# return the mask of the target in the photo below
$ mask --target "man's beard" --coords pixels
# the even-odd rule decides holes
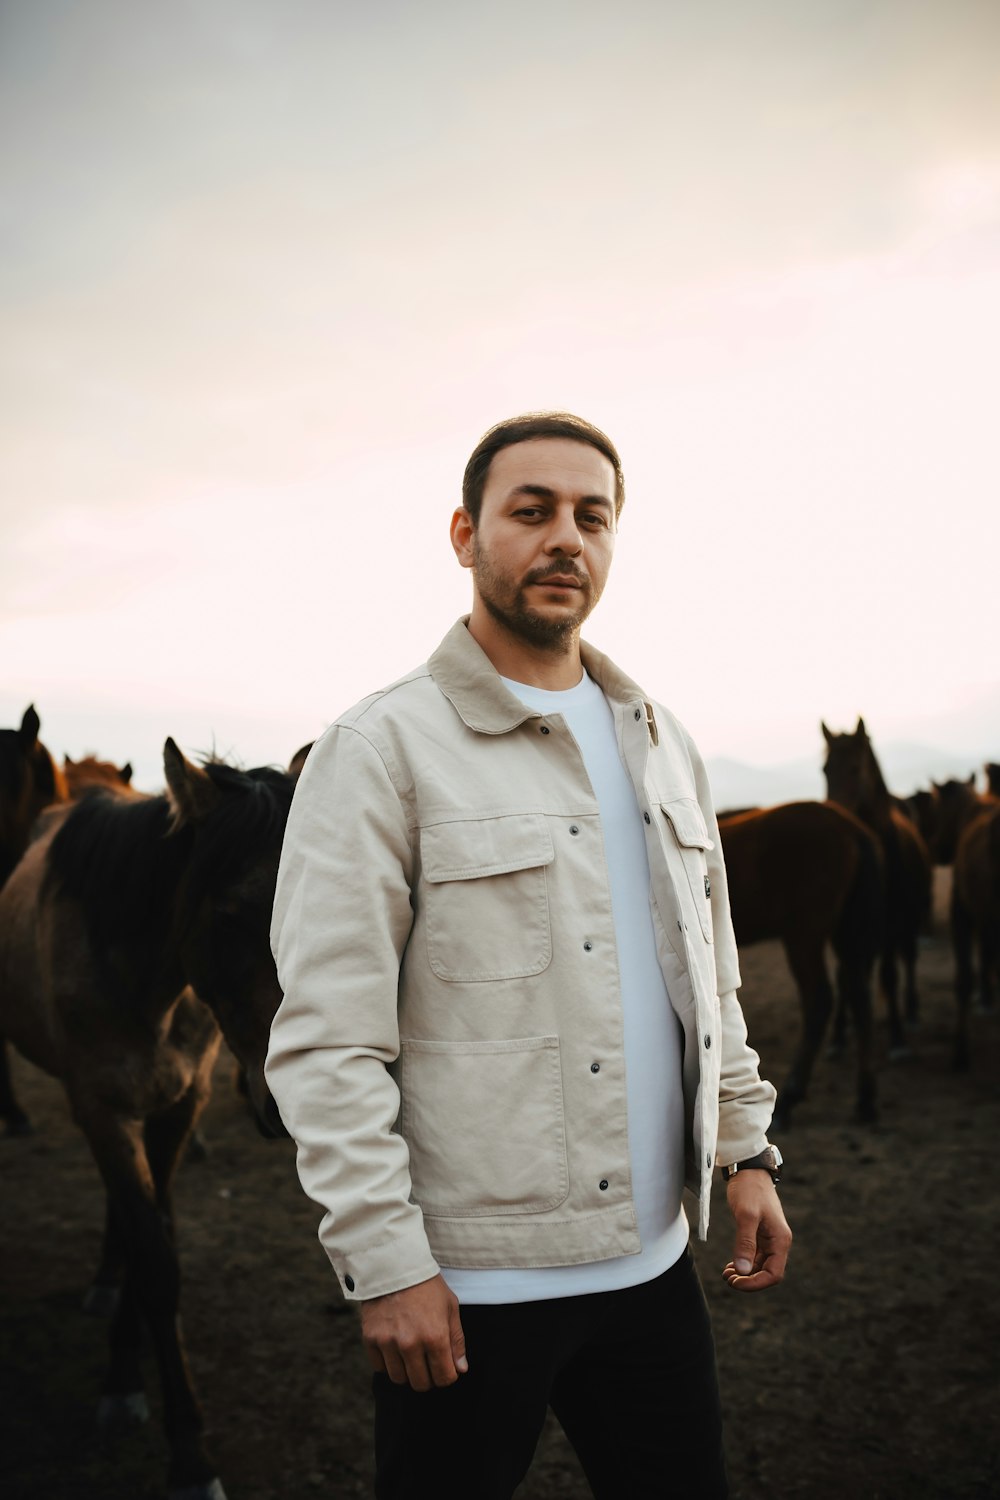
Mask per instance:
[[[562,654],[569,652],[576,633],[597,602],[592,584],[572,562],[561,561],[548,568],[529,573],[521,584],[516,584],[494,567],[476,535],[473,540],[473,571],[479,596],[488,612],[501,627],[534,647]],[[578,581],[577,608],[555,619],[538,613],[526,602],[525,587],[555,574],[571,575]]]

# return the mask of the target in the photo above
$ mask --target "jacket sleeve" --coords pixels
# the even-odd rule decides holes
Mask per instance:
[[[763,1151],[776,1097],[774,1086],[760,1076],[758,1054],[748,1045],[746,1024],[736,992],[741,984],[722,846],[706,769],[695,744],[686,736],[698,797],[714,847],[708,854],[718,996],[720,1007],[722,1048],[719,1093],[719,1119],[716,1160],[720,1166],[750,1157]]]
[[[325,1211],[319,1234],[346,1295],[360,1301],[427,1280],[439,1270],[428,1245],[420,1208],[411,1201],[408,1147],[394,1128],[400,1097],[389,1067],[399,1055],[397,996],[400,966],[411,927],[412,852],[405,809],[380,753],[356,727],[337,723],[314,746],[296,789],[281,855],[270,939],[284,996],[273,1022],[265,1074],[286,1127],[296,1142],[298,1172],[305,1192]]]

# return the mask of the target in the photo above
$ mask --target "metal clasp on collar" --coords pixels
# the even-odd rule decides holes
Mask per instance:
[[[644,704],[647,728],[651,742],[654,746],[658,746],[658,731],[653,710],[652,704],[646,701]]]

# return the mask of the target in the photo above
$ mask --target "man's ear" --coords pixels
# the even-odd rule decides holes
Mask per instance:
[[[455,511],[452,517],[450,529],[451,542],[459,563],[464,567],[473,568],[473,546],[475,531],[471,516],[464,506],[460,506]]]

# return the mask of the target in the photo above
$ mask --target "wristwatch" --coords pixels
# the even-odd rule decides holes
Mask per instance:
[[[778,1148],[769,1143],[762,1152],[751,1158],[722,1166],[722,1178],[727,1181],[740,1171],[757,1169],[766,1171],[771,1177],[772,1182],[777,1186],[782,1175],[783,1158]]]

